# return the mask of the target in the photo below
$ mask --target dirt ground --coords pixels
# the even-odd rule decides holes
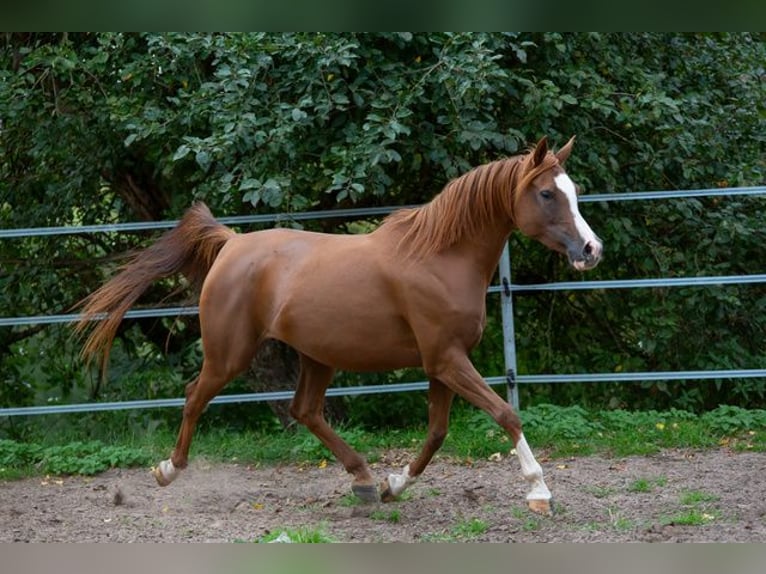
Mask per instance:
[[[525,510],[525,485],[514,457],[465,463],[437,457],[401,501],[364,507],[350,496],[350,478],[336,463],[308,467],[288,464],[263,468],[236,464],[211,464],[198,459],[169,487],[159,488],[147,469],[114,469],[94,477],[41,477],[0,483],[0,542],[214,542],[254,541],[267,534],[303,527],[321,531],[339,542],[475,541],[480,542],[646,542],[766,541],[766,453],[737,453],[720,449],[708,451],[666,450],[655,456],[612,459],[598,457],[546,460],[544,454],[540,458],[557,506],[553,517],[540,517]],[[372,466],[381,478],[391,471],[399,472],[411,455],[403,452],[390,452]]]

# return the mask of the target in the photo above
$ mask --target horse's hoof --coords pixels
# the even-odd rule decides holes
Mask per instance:
[[[352,487],[352,491],[363,503],[370,504],[379,503],[381,499],[376,484],[354,484]]]
[[[553,516],[553,503],[552,499],[531,499],[527,501],[530,510],[538,514],[549,516]]]
[[[380,498],[382,502],[387,503],[395,501],[397,497],[392,491],[390,486],[388,480],[383,480],[380,485]]]
[[[166,478],[159,467],[152,467],[151,472],[155,479],[158,485],[162,487],[168,486],[172,482]]]

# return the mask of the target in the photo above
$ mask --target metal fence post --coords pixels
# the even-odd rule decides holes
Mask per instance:
[[[502,288],[501,299],[503,334],[504,362],[506,371],[508,400],[515,410],[519,410],[519,399],[518,395],[516,353],[513,308],[511,272],[509,243],[506,242],[499,264],[499,275]]]

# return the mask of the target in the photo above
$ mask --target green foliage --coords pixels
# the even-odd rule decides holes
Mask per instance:
[[[332,453],[320,442],[318,438],[302,427],[295,435],[296,441],[291,451],[296,459],[300,460],[319,461],[323,459],[329,459],[333,457]],[[370,435],[360,428],[352,427],[348,428],[335,429],[341,438],[355,450],[360,451],[367,451],[370,447]]]
[[[642,478],[634,480],[628,487],[628,491],[636,493],[648,493],[653,492],[655,488],[664,486],[667,482],[667,480],[664,476],[652,479],[648,478]]]
[[[481,519],[473,518],[472,519],[459,522],[453,529],[453,533],[460,538],[472,538],[480,535],[486,532],[488,528],[487,522]]]
[[[766,85],[762,80],[766,49],[763,34],[441,33],[216,33],[7,33],[0,59],[0,225],[4,228],[88,224],[177,217],[194,199],[205,199],[218,215],[360,206],[413,204],[429,200],[449,179],[479,163],[518,152],[546,133],[557,146],[576,133],[578,142],[566,168],[586,193],[699,188],[763,184],[765,171],[763,122]],[[566,373],[747,368],[765,364],[766,291],[762,285],[703,288],[555,292],[516,296],[519,373]],[[589,279],[754,273],[764,268],[763,198],[720,198],[583,205],[583,213],[606,244],[606,259]],[[121,382],[111,387],[83,367],[61,327],[0,328],[0,404],[13,406],[59,400],[176,396],[200,364],[195,319],[126,321],[109,379]],[[112,272],[115,256],[152,238],[141,235],[92,234],[0,240],[1,316],[65,313]],[[583,385],[539,385],[522,388],[522,404],[577,404],[593,408],[710,410],[721,404],[766,407],[764,380]],[[514,281],[527,284],[575,277],[562,258],[515,234],[512,238]],[[352,400],[354,424],[393,426],[423,415],[422,397]],[[482,373],[502,373],[498,312],[490,306],[487,333],[473,357]],[[179,303],[178,282],[168,280],[153,286],[143,303]],[[307,223],[322,231],[349,232],[351,223]],[[367,230],[378,221],[353,224]],[[244,412],[229,411],[229,416],[246,419]]]
[[[59,475],[63,474],[92,475],[114,467],[128,467],[148,464],[149,460],[144,450],[121,446],[108,446],[98,442],[73,442],[65,445],[44,447],[37,444],[20,443],[12,440],[0,439],[0,467],[4,472],[9,467],[20,469],[26,467],[33,468],[40,473]]]
[[[385,521],[395,524],[399,523],[401,520],[401,513],[398,509],[394,509],[389,511],[379,510],[375,510],[370,513],[370,517],[372,520]]]
[[[476,518],[470,519],[461,519],[447,532],[428,533],[423,536],[423,540],[429,542],[446,542],[469,541],[476,538],[486,532],[489,526],[486,521]]]
[[[662,524],[669,525],[698,526],[706,524],[716,519],[719,514],[720,513],[706,512],[696,508],[693,508],[685,510],[663,517]]]
[[[333,537],[328,534],[324,526],[320,526],[315,528],[307,527],[277,529],[266,534],[254,541],[258,543],[277,543],[281,542],[288,543],[300,543],[304,544],[311,543],[331,543],[336,541]]]
[[[663,517],[662,524],[674,524],[692,526],[697,526],[705,524],[718,519],[721,515],[721,511],[712,504],[720,499],[718,496],[702,491],[693,490],[683,492],[679,498],[679,502],[683,509],[667,516]]]
[[[529,443],[535,451],[545,450],[547,456],[557,457],[599,453],[609,456],[649,455],[663,448],[717,448],[722,445],[739,450],[766,451],[764,411],[736,411],[739,421],[755,421],[728,426],[730,431],[722,437],[720,419],[709,414],[699,415],[684,411],[592,411],[545,405],[522,410],[522,420],[536,421],[523,427]],[[98,413],[104,417],[88,427],[104,429],[102,439],[72,440],[78,433],[61,424],[49,427],[25,440],[0,439],[0,478],[39,473],[91,474],[115,466],[146,465],[165,457],[175,442],[176,429],[165,426],[137,431],[115,413]],[[195,436],[191,455],[220,461],[259,464],[282,462],[316,464],[322,468],[334,458],[319,441],[305,429],[296,432],[282,429],[275,425],[252,429],[221,426],[212,428],[203,426]],[[439,454],[461,458],[467,461],[489,458],[499,452],[503,458],[513,449],[509,437],[487,416],[472,409],[458,408],[454,414],[449,434]],[[358,427],[345,427],[338,433],[372,463],[379,457],[379,452],[389,449],[405,449],[414,455],[421,447],[426,437],[425,427],[415,427],[405,430],[371,431]],[[645,478],[630,486],[629,490],[639,492],[665,486],[666,477]],[[716,412],[720,415],[730,410],[722,407]],[[593,491],[595,496],[605,496],[609,493]],[[439,495],[433,488],[429,496]]]
[[[693,491],[687,491],[682,494],[680,498],[680,504],[688,506],[692,506],[710,502],[715,502],[721,498],[717,496],[703,491],[691,490]]]
[[[743,431],[766,428],[766,410],[760,409],[754,409],[748,410],[740,407],[728,405],[722,405],[717,408],[702,415],[702,419],[714,432],[718,432],[724,435],[731,435]]]
[[[588,420],[588,412],[580,406],[563,407],[543,404],[523,410],[522,419],[526,432],[533,433],[537,436],[547,434],[552,437],[571,439],[582,439],[598,432],[603,428],[599,423]]]

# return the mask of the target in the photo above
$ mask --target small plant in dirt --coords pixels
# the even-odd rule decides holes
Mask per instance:
[[[370,518],[374,520],[385,521],[394,524],[398,524],[401,520],[401,514],[398,508],[390,511],[380,510],[375,510],[370,514]]]
[[[687,525],[692,526],[702,525],[717,519],[720,515],[720,511],[710,504],[719,501],[719,496],[699,490],[690,490],[682,493],[679,499],[680,504],[688,508],[674,514],[665,516],[662,521],[663,524]]]
[[[684,491],[680,498],[680,503],[685,506],[696,506],[703,505],[706,503],[718,501],[721,498],[716,495],[697,490]]]
[[[467,539],[474,538],[486,532],[488,528],[487,522],[481,519],[473,518],[472,519],[459,522],[452,530],[453,534],[457,537],[463,539]]]
[[[330,543],[337,541],[328,534],[323,526],[313,528],[307,527],[276,529],[269,532],[255,541],[261,543]]]
[[[638,478],[629,485],[627,491],[635,493],[648,493],[654,491],[655,488],[664,486],[667,482],[666,477],[659,477],[655,478]]]
[[[421,539],[425,542],[452,542],[467,541],[475,538],[486,532],[488,528],[488,524],[483,520],[477,518],[461,520],[447,532],[441,532],[425,534]]]
[[[643,493],[647,493],[652,491],[652,486],[649,480],[644,478],[642,478],[634,481],[628,488],[629,492]]]
[[[616,493],[616,489],[612,487],[605,487],[592,485],[588,485],[584,487],[585,491],[591,494],[596,498],[604,498]]]
[[[337,505],[344,507],[354,507],[359,506],[363,503],[361,499],[352,493],[349,493],[344,495],[338,500]]]
[[[611,527],[616,530],[628,530],[634,527],[634,523],[630,519],[626,518],[618,508],[612,506],[607,508],[607,513]]]
[[[715,511],[704,511],[697,508],[693,508],[688,510],[679,512],[665,517],[661,520],[663,525],[676,525],[697,526],[706,524],[714,520],[718,517],[718,513]]]

